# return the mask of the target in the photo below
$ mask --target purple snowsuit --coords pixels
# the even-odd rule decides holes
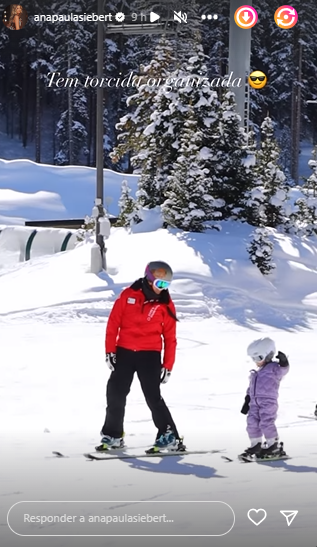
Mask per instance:
[[[279,384],[283,376],[287,374],[289,370],[289,366],[282,367],[276,362],[270,362],[256,370],[251,370],[250,383],[247,393],[250,397],[250,406],[247,418],[247,432],[250,438],[258,438],[264,435],[266,439],[272,439],[278,437],[277,429],[275,423],[277,417]]]

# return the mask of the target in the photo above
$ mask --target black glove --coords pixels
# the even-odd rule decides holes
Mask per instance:
[[[249,406],[250,400],[250,395],[246,395],[245,397],[245,401],[241,410],[241,413],[245,415],[247,415],[249,411],[250,405]]]
[[[167,383],[170,378],[172,372],[164,367],[162,367],[161,372],[161,378],[160,383],[164,384]]]
[[[110,352],[112,353],[106,353],[105,360],[108,367],[112,372],[115,368],[116,362],[116,353],[114,353]]]
[[[283,352],[279,351],[276,357],[278,359],[280,367],[285,367],[289,366],[289,362],[286,356]]]

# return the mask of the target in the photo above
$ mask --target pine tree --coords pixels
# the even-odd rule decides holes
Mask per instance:
[[[87,241],[88,241],[90,237],[94,236],[96,231],[96,219],[90,216],[86,215],[84,220],[84,224],[80,227],[82,228],[77,231],[76,237],[78,242]]]
[[[46,25],[40,25],[29,18],[28,23],[28,31],[32,30],[31,35],[27,35],[20,41],[25,53],[23,65],[23,72],[27,72],[28,68],[26,63],[30,63],[30,77],[35,79],[35,161],[39,163],[41,160],[42,129],[43,131],[41,116],[43,105],[43,95],[42,88],[46,83],[46,74],[52,71],[51,57],[53,49],[53,42],[52,35],[49,29]],[[27,129],[29,121],[29,109],[27,105],[28,83],[23,77],[23,91],[22,124],[22,138],[23,146],[26,147],[28,143],[28,133]],[[41,4],[36,0],[34,0],[32,6],[36,13],[41,13]],[[48,95],[52,95],[49,90]]]
[[[287,198],[287,193],[286,178],[284,174],[281,170],[278,163],[280,152],[274,134],[274,124],[268,116],[263,122],[261,126],[261,144],[256,156],[256,165],[255,169],[256,183],[249,193],[248,205],[253,210],[251,216],[253,220],[253,224],[273,227],[274,228],[284,223],[285,219],[285,213],[284,204]]]
[[[294,218],[296,222],[305,234],[308,235],[317,234],[317,147],[314,148],[313,153],[314,160],[309,160],[309,165],[312,170],[312,174],[305,181],[302,187],[302,192],[303,196],[296,201],[295,206],[296,206]]]
[[[118,203],[120,212],[116,226],[121,226],[125,227],[129,226],[133,223],[138,222],[139,218],[137,212],[138,207],[135,200],[131,196],[131,190],[128,184],[127,180],[122,180],[122,186],[121,195]]]
[[[9,34],[3,31],[0,34],[0,84],[6,83],[8,87],[8,77],[11,70],[12,72],[12,66],[9,67],[10,62],[10,58],[8,54]],[[0,107],[1,111],[8,110],[9,105],[8,96],[6,101],[2,100],[6,97],[1,96],[3,94],[0,94]],[[6,102],[5,109],[4,106],[4,102]],[[3,18],[3,11],[2,16]],[[0,87],[1,89],[1,84]],[[7,116],[8,118],[8,113]]]
[[[201,168],[206,167],[209,181],[208,186],[208,192],[213,195],[212,187],[213,173],[214,166],[211,164],[214,157],[216,144],[215,135],[218,119],[219,103],[217,93],[208,86],[201,85],[207,75],[206,57],[203,52],[201,45],[196,45],[191,56],[183,66],[171,73],[169,83],[161,87],[153,102],[153,112],[150,123],[144,132],[144,152],[139,159],[142,164],[141,174],[139,179],[137,196],[139,203],[143,206],[154,207],[164,202],[169,184],[169,177],[174,174],[180,152],[179,148],[186,121],[190,115],[196,125],[196,130],[201,132],[200,151],[200,159],[207,164]]]
[[[94,28],[93,24],[86,22],[84,26],[81,22],[70,22],[66,24],[59,20],[54,26],[56,46],[52,56],[52,64],[55,72],[60,72],[63,77],[73,78],[74,85],[63,88],[54,88],[55,93],[59,99],[61,111],[56,127],[56,135],[58,147],[55,157],[55,162],[60,165],[77,163],[82,155],[87,156],[87,126],[88,122],[87,99],[87,90],[79,83],[84,80],[85,76],[83,69],[83,58],[90,57],[90,45]],[[87,3],[82,0],[70,0],[67,11],[75,13],[84,13],[87,9]],[[75,85],[78,81],[79,85]]]
[[[265,228],[261,227],[256,229],[252,235],[253,238],[247,249],[250,259],[254,265],[256,265],[262,274],[265,275],[269,274],[275,267],[275,265],[272,261],[272,257],[273,245],[269,238],[268,232]]]
[[[258,12],[261,24],[257,26],[257,32],[252,32],[251,68],[261,70],[268,75],[268,84],[261,92],[250,89],[252,122],[259,126],[265,115],[269,111],[272,118],[277,123],[279,128],[291,127],[292,94],[293,87],[300,86],[302,98],[302,125],[303,129],[309,125],[313,128],[317,117],[316,109],[304,106],[306,99],[317,98],[315,90],[315,76],[317,68],[317,44],[315,38],[317,31],[317,23],[315,15],[316,4],[314,0],[294,0],[292,5],[298,12],[298,23],[291,29],[283,29],[277,26],[274,20],[274,11],[278,6],[274,8],[272,14],[272,2],[268,0],[255,0],[253,5]],[[301,83],[298,82],[299,70],[299,50],[301,46],[302,54]]]
[[[132,163],[137,174],[140,166],[138,160],[138,155],[143,158],[143,153],[146,153],[146,147],[144,147],[143,134],[144,130],[151,122],[151,115],[154,110],[153,105],[154,99],[158,91],[158,85],[166,79],[175,61],[172,46],[164,35],[161,39],[155,52],[153,60],[148,65],[143,67],[140,74],[136,76],[135,83],[138,91],[128,98],[127,104],[131,111],[124,116],[116,126],[118,133],[118,143],[111,154],[113,162],[117,162],[122,157],[129,152],[134,153]]]
[[[229,50],[229,18],[230,6],[229,2],[223,2],[223,0],[214,0],[212,3],[212,11],[210,7],[210,2],[200,2],[201,6],[199,12],[205,15],[210,13],[217,14],[218,18],[207,22],[202,23],[201,28],[202,42],[204,51],[208,58],[207,62],[208,76],[212,79],[218,77],[223,77],[227,74]]]
[[[153,37],[150,35],[141,35],[131,36],[120,33],[116,34],[112,34],[105,33],[104,72],[109,78],[127,80],[131,74],[138,74],[140,64],[147,64],[149,52],[153,50]],[[122,156],[114,163],[111,156],[114,148],[118,146],[116,130],[115,129],[121,118],[127,114],[127,100],[131,93],[132,88],[119,85],[115,87],[108,87],[105,96],[104,127],[104,166],[121,172],[130,169],[129,160],[129,152],[127,156]],[[128,0],[112,0],[107,3],[107,9],[109,13],[137,11]]]
[[[203,138],[202,132],[197,127],[197,122],[192,108],[184,125],[184,129],[180,139],[180,143],[179,154],[173,169],[172,175],[168,177],[168,190],[166,191],[167,199],[162,206],[163,217],[168,225],[189,231],[202,232],[206,227],[208,221],[213,219],[213,214],[214,200],[210,194],[208,174],[208,170],[203,168],[200,152]]]
[[[281,167],[285,174],[287,180],[290,185],[291,183],[290,171],[291,169],[291,156],[292,152],[291,145],[291,131],[289,127],[285,126],[279,133],[278,142],[278,146],[281,152],[280,157]]]
[[[305,130],[316,131],[317,117],[316,108],[311,108],[312,105],[305,106],[308,99],[317,100],[316,84],[317,62],[317,43],[315,38],[317,33],[316,8],[316,4],[315,0],[306,0],[303,2],[300,0],[294,0],[293,7],[297,10],[298,16],[298,20],[293,29],[292,46],[292,56],[295,78],[294,77],[295,84],[301,88],[301,128],[304,133]],[[301,55],[301,78],[299,83],[299,58]]]
[[[179,23],[176,37],[174,41],[177,54],[178,68],[184,65],[192,55],[196,48],[197,44],[201,44],[202,37],[201,34],[201,26],[202,28],[201,18],[199,12],[199,6],[196,0],[182,0],[181,5],[181,11],[187,15],[187,24]]]
[[[250,116],[254,131],[258,135],[261,124],[268,110],[271,112],[273,107],[271,98],[274,92],[274,87],[272,84],[272,73],[274,69],[271,62],[272,50],[273,45],[268,37],[274,30],[274,25],[279,31],[283,32],[275,23],[272,11],[272,3],[268,0],[254,0],[253,6],[257,10],[261,23],[256,25],[257,31],[252,33],[251,59],[250,64],[251,72],[254,70],[262,70],[268,77],[268,83],[263,89],[259,90],[250,87]]]
[[[215,153],[211,157],[205,164],[213,175],[213,196],[217,199],[223,200],[224,205],[221,209],[223,219],[227,219],[231,217],[246,218],[245,201],[245,196],[252,186],[253,182],[253,171],[246,163],[248,156],[248,137],[244,129],[240,127],[240,117],[237,113],[234,93],[227,90],[221,103],[219,111],[219,120],[218,125],[213,137]]]

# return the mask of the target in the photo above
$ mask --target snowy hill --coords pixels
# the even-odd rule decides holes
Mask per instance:
[[[55,166],[40,164],[24,159],[8,161],[0,158],[0,225],[24,225],[25,220],[41,220],[81,218],[91,214],[96,192],[96,169],[82,166]],[[138,176],[119,173],[104,168],[104,204],[109,214],[115,216],[119,214],[118,202],[121,192],[121,182],[126,180],[134,196],[137,188]],[[292,204],[300,195],[299,189],[292,188],[289,195]]]
[[[224,537],[212,537],[212,545],[221,546],[298,547],[304,528],[307,545],[314,545],[314,532],[311,526],[315,508],[316,444],[316,422],[298,418],[298,414],[311,413],[316,402],[315,361],[317,302],[317,239],[301,240],[274,233],[276,271],[265,279],[248,259],[245,249],[250,233],[249,226],[223,222],[223,230],[199,234],[162,230],[129,234],[123,229],[115,229],[107,243],[108,272],[97,276],[89,273],[90,244],[82,244],[73,251],[36,259],[0,272],[1,366],[2,370],[0,412],[5,417],[1,429],[3,492],[0,503],[3,543],[8,547],[17,547],[17,538],[6,526],[6,514],[12,504],[26,500],[103,500],[96,514],[132,512],[136,500],[179,501],[224,501],[232,507],[236,518],[234,529]],[[161,389],[189,448],[225,448],[224,454],[233,457],[248,445],[244,416],[240,413],[252,364],[246,359],[246,347],[252,340],[265,334],[275,338],[278,348],[290,355],[291,371],[281,384],[278,426],[281,438],[293,459],[264,465],[225,462],[219,454],[190,456],[153,460],[140,459],[89,463],[81,455],[96,446],[104,416],[106,382],[109,374],[104,362],[104,332],[109,311],[120,290],[142,275],[146,262],[156,257],[172,264],[175,274],[171,289],[179,317],[177,358],[170,382]],[[128,401],[125,423],[127,444],[141,451],[153,441],[155,430],[136,377]],[[61,538],[45,538],[45,546],[87,546],[87,538]],[[258,528],[246,518],[251,507],[266,509],[268,517]],[[126,538],[93,538],[94,545],[126,545]],[[175,526],[180,534],[191,533],[191,521],[184,515]],[[289,529],[280,511],[287,509],[300,511]],[[191,547],[193,538],[174,538],[172,544]],[[69,459],[56,460],[50,455],[53,449],[73,456]],[[129,546],[137,546],[144,540],[130,537]],[[157,537],[150,540],[155,547],[161,546],[163,540]],[[23,538],[24,545],[31,547],[34,538]],[[199,538],[202,545],[210,545],[210,538]],[[86,504],[83,514],[92,514],[91,506]],[[40,533],[39,525],[33,525],[34,534]],[[146,511],[151,512],[154,506],[148,503]],[[52,526],[51,533],[58,533],[58,527]],[[65,513],[65,506],[60,506],[59,514]]]
[[[24,159],[8,161],[0,158],[0,224],[24,224],[24,220],[42,220],[76,218],[82,218],[91,214],[96,192],[96,169],[82,166],[66,166],[60,167],[36,163]],[[121,182],[126,179],[131,189],[135,192],[138,177],[119,173],[106,169],[104,169],[104,189],[105,205],[110,215],[118,215],[118,202],[121,192]]]

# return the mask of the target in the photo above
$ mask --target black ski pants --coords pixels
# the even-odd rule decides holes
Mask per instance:
[[[170,412],[163,399],[160,391],[161,369],[161,353],[157,351],[133,351],[118,347],[116,354],[116,362],[115,369],[111,374],[107,386],[107,401],[106,416],[104,424],[102,428],[102,433],[116,438],[122,437],[124,429],[124,418],[127,395],[130,391],[135,371],[137,373],[146,402],[151,411],[153,421],[158,430],[157,436],[164,434],[169,425],[178,439],[179,435]]]

